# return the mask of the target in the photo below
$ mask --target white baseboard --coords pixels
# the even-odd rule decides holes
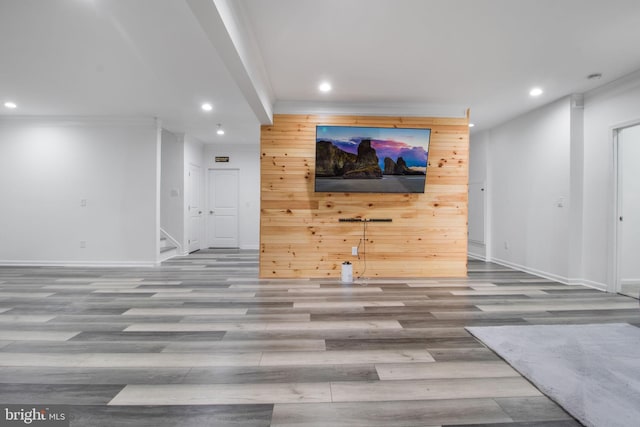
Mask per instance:
[[[580,285],[599,290],[604,292],[608,292],[608,287],[606,284],[585,279],[582,279],[573,278],[569,279],[569,284],[572,285]]]
[[[640,285],[640,278],[633,278],[629,279],[622,279],[621,282],[622,285]]]
[[[259,245],[255,244],[250,244],[248,245],[241,245],[240,248],[242,250],[259,250]]]
[[[608,288],[606,284],[584,279],[570,278],[554,274],[531,268],[507,261],[493,258],[489,261],[524,272],[561,283],[574,286],[580,285],[595,289],[600,291],[607,292]]]
[[[487,258],[486,257],[486,245],[482,242],[480,242],[469,239],[467,247],[467,253],[468,257],[486,262]]]
[[[468,258],[470,258],[486,262],[487,261],[485,256],[484,255],[476,254],[469,252],[467,254]]]
[[[154,267],[158,264],[154,262],[118,261],[61,261],[39,260],[0,260],[0,266],[11,267],[23,266],[44,267],[50,266],[53,267],[92,267],[96,268],[107,267]]]
[[[527,273],[542,277],[543,278],[556,281],[565,284],[569,284],[569,279],[566,277],[532,268],[524,266],[509,261],[493,258],[489,261],[491,262],[518,270]]]

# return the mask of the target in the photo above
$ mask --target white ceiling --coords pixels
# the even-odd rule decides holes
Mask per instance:
[[[569,94],[582,92],[640,69],[640,0],[291,0],[244,0],[277,101],[326,101],[391,104],[407,102],[441,106],[453,105],[471,107],[471,119],[480,128],[490,127],[514,116]],[[326,78],[333,83],[334,90],[326,97],[316,91],[319,81]],[[545,92],[539,99],[532,99],[527,95],[532,86],[541,86]],[[598,72],[604,74],[600,81],[587,81],[586,76]]]
[[[19,108],[12,111],[3,110],[0,114],[25,115],[71,115],[152,116],[160,118],[165,128],[179,132],[187,132],[206,142],[225,140],[230,142],[255,143],[259,137],[259,123],[214,47],[210,43],[185,1],[181,0],[0,0],[0,101],[14,100]],[[222,139],[214,133],[218,122],[228,130]],[[211,102],[214,109],[207,114],[199,108],[203,102]]]
[[[226,128],[225,142],[258,143],[259,125],[270,114],[270,106],[261,110],[258,98],[275,104],[276,112],[319,109],[361,112],[448,114],[471,108],[471,119],[481,130],[564,96],[587,91],[640,69],[640,0],[0,0],[0,101],[14,100],[20,108],[10,111],[1,107],[0,115],[74,115],[157,116],[168,130],[190,133],[207,143],[222,141],[214,132],[218,122]],[[330,80],[335,90],[325,95],[316,90],[321,79]],[[532,100],[527,93],[532,86],[541,86],[546,93]],[[213,103],[214,111],[205,114],[199,107],[204,100]],[[598,72],[603,74],[602,80],[590,81],[585,76]]]

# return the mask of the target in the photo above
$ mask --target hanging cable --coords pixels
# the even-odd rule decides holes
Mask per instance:
[[[366,237],[367,223],[367,219],[363,220],[363,235],[360,241],[361,242],[363,247],[362,253],[363,265],[364,263],[363,269],[361,273],[358,278],[359,279],[363,279],[366,271],[367,266],[366,257]],[[359,250],[360,244],[359,242],[358,248],[358,257],[360,260],[360,252]]]

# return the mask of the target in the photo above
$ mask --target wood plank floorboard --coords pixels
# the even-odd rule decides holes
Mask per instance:
[[[574,420],[561,420],[559,421],[546,421],[502,423],[490,423],[468,424],[456,424],[455,427],[578,427],[583,426],[578,421]],[[454,425],[444,425],[441,427],[454,427]]]
[[[273,413],[272,426],[293,426],[316,427],[335,426],[340,427],[363,426],[379,427],[400,426],[438,426],[450,423],[508,422],[512,420],[493,399],[456,399],[454,400],[439,400],[391,402],[326,403],[301,405],[291,404],[276,404]]]
[[[468,278],[368,279],[361,283],[343,284],[336,279],[258,279],[258,251],[204,250],[185,257],[175,257],[153,268],[0,267],[0,403],[68,405],[72,426],[410,426],[433,427],[493,426],[510,427],[571,427],[580,425],[463,328],[467,326],[600,323],[625,322],[640,326],[640,307],[637,300],[580,286],[569,286],[493,264],[470,259]]]
[[[189,405],[173,406],[169,405],[159,406],[102,406],[92,405],[71,407],[71,426],[112,427],[137,427],[144,426],[167,427],[203,427],[207,426],[224,427],[268,427],[271,421],[273,405],[269,404],[261,405],[248,405]]]
[[[280,366],[226,367],[192,368],[182,382],[187,384],[267,383],[309,383],[339,381],[377,381],[379,378],[374,364],[357,364],[330,365],[294,365]]]

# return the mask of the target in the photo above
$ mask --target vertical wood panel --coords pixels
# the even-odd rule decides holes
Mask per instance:
[[[467,118],[416,118],[294,115],[275,115],[273,125],[261,127],[261,179],[260,278],[339,277],[343,260],[354,263],[354,276],[376,277],[466,277],[467,245],[467,215],[469,143]],[[424,194],[314,193],[315,139],[316,125],[330,125],[421,128],[431,128],[426,190]],[[338,219],[352,217],[375,218],[392,218],[392,223],[367,223],[366,262],[351,255],[351,247],[362,245],[363,223],[340,223]]]

